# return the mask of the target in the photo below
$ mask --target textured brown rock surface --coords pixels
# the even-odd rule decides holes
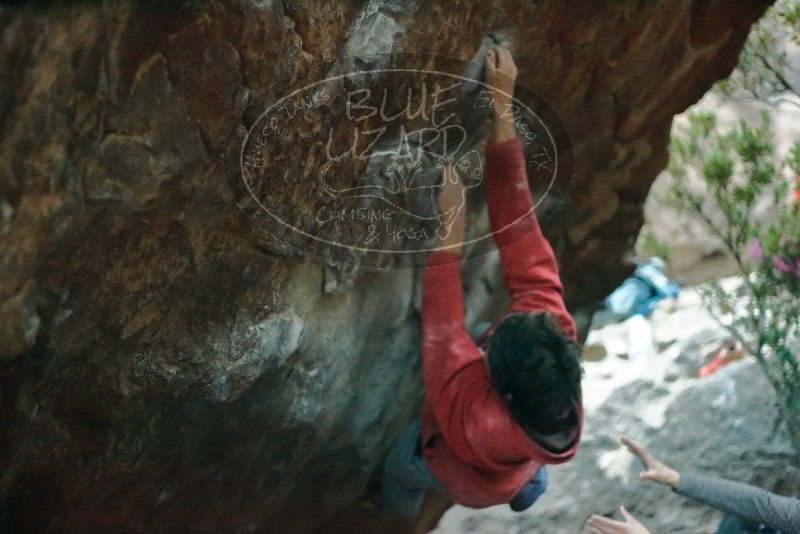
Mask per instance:
[[[486,31],[503,30],[514,34],[521,81],[551,102],[566,124],[575,146],[575,172],[565,202],[544,227],[559,256],[570,308],[583,314],[630,270],[623,262],[641,223],[642,204],[651,182],[667,160],[666,143],[672,116],[697,100],[712,82],[730,72],[749,27],[768,1],[560,2],[485,1],[241,2],[131,3],[124,1],[0,9],[0,494],[3,524],[19,531],[97,531],[101,530],[309,532],[360,497],[380,456],[416,410],[421,394],[417,308],[418,272],[411,270],[361,271],[332,266],[296,251],[278,251],[235,205],[219,163],[228,130],[253,97],[279,97],[278,79],[301,81],[311,65],[346,55],[404,50],[470,59]],[[463,266],[470,320],[490,315],[504,303],[494,254]]]

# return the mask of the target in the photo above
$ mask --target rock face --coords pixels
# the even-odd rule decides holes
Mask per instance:
[[[732,69],[748,28],[769,2],[547,2],[460,1],[441,3],[394,0],[359,2],[266,1],[153,3],[118,1],[0,8],[0,382],[0,521],[15,531],[81,531],[116,530],[309,532],[359,497],[387,446],[416,411],[421,395],[417,301],[419,271],[357,269],[278,246],[239,209],[224,176],[223,152],[230,127],[252,102],[278,98],[319,63],[347,56],[357,64],[372,53],[429,53],[469,60],[488,30],[511,35],[523,83],[548,101],[559,113],[574,143],[573,174],[555,184],[567,198],[543,225],[560,258],[568,304],[585,327],[592,305],[630,271],[624,261],[642,221],[642,204],[652,181],[665,162],[670,120]],[[464,264],[469,321],[491,316],[505,304],[495,254]],[[306,208],[310,198],[293,198],[298,209]]]
[[[651,234],[669,248],[668,274],[672,278],[686,284],[703,283],[716,278],[733,275],[738,272],[735,260],[727,253],[725,248],[704,224],[689,221],[684,225],[675,225],[674,221],[681,215],[665,201],[673,180],[668,171],[663,171],[654,182],[645,205],[645,226]],[[761,113],[767,112],[774,132],[774,140],[777,157],[785,158],[793,140],[800,137],[800,126],[794,115],[755,101],[723,101],[713,92],[709,92],[691,109],[712,112],[716,115],[720,129],[724,131],[734,128],[738,121],[743,119],[753,124],[758,123]],[[759,223],[770,224],[776,215],[770,202],[758,207],[753,217]],[[636,247],[641,257],[652,255],[653,251],[647,250],[646,241],[640,236]],[[677,116],[673,122],[673,128],[684,128],[688,120],[688,112]],[[800,52],[794,51],[787,60],[800,62]],[[692,185],[702,186],[698,178]]]

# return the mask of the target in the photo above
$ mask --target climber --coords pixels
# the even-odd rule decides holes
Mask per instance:
[[[461,246],[464,236],[464,209],[456,216],[434,252],[430,253],[423,279],[422,316],[422,363],[426,397],[418,420],[412,422],[388,454],[383,465],[379,506],[405,518],[417,517],[427,490],[444,490],[454,502],[477,509],[507,502],[515,512],[528,508],[546,490],[547,476],[544,465],[567,462],[576,452],[582,427],[581,368],[574,321],[567,311],[562,298],[562,287],[553,250],[538,226],[529,189],[522,146],[510,112],[517,69],[509,51],[499,45],[486,54],[486,82],[493,92],[494,125],[485,152],[485,171],[489,218],[512,302],[508,311],[473,340],[465,328],[460,269]],[[463,202],[464,186],[451,175],[457,170],[446,164],[443,170],[445,180],[437,202],[443,214]]]
[[[777,495],[762,489],[738,482],[692,473],[681,473],[661,462],[642,446],[628,437],[622,437],[621,442],[635,455],[639,457],[646,469],[638,475],[641,480],[650,480],[671,488],[677,494],[698,500],[725,512],[716,534],[800,534],[800,499]],[[649,534],[647,528],[621,506],[620,511],[626,521],[617,521],[598,515],[594,515],[587,521],[591,534]]]

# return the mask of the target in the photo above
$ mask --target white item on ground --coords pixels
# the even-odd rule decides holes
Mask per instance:
[[[626,321],[627,329],[627,337],[628,353],[631,360],[644,359],[650,359],[654,358],[656,353],[653,338],[653,329],[652,322],[647,318],[642,315],[635,315]]]

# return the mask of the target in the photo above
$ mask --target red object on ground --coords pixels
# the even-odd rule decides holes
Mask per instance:
[[[736,350],[735,346],[731,347],[726,346],[717,350],[712,360],[700,368],[698,375],[701,377],[706,377],[714,373],[724,366],[732,362],[743,358],[744,354],[742,349]]]
[[[465,329],[459,254],[448,252],[434,252],[429,256],[423,284],[422,321],[423,346],[422,355],[426,396],[421,415],[423,450],[432,472],[455,502],[469,507],[480,508],[509,502],[542,464],[556,464],[568,461],[575,453],[579,442],[583,418],[582,407],[578,406],[578,422],[572,447],[561,453],[554,453],[532,440],[514,420],[492,384],[480,350]],[[575,339],[575,323],[564,305],[557,263],[551,247],[542,234],[536,219],[527,180],[521,142],[518,138],[506,142],[487,145],[485,174],[491,227],[497,244],[512,303],[508,311],[550,311],[568,335]]]
[[[712,374],[721,368],[727,362],[720,352],[717,352],[715,356],[711,361],[700,368],[699,373],[699,377],[704,377],[708,376]]]

